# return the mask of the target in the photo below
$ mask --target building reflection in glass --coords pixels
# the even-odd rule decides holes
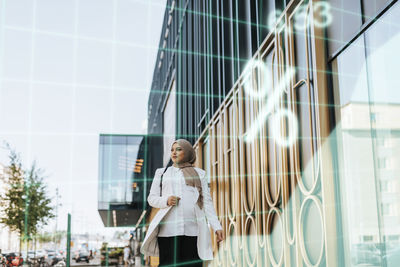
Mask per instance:
[[[398,174],[400,170],[400,121],[398,117],[400,113],[400,81],[397,73],[400,68],[398,47],[400,47],[400,26],[397,21],[400,14],[400,5],[397,4],[362,35],[334,61],[333,66],[337,75],[334,83],[337,91],[336,114],[340,121],[337,127],[341,205],[343,229],[346,263],[353,266],[368,264],[375,266],[398,266],[400,259],[400,180]]]
[[[98,209],[105,226],[124,226],[135,225],[141,214],[146,208],[146,203],[145,198],[146,190],[144,180],[145,167],[146,137],[138,135],[100,135],[99,156],[99,182]]]

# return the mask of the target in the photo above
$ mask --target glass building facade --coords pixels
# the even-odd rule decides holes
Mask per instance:
[[[214,204],[227,237],[224,243],[213,243],[215,258],[210,265],[220,266],[400,266],[400,180],[399,176],[400,156],[400,121],[397,117],[400,110],[400,82],[397,73],[400,68],[400,2],[388,0],[334,0],[326,1],[306,0],[180,1],[168,0],[149,102],[148,134],[163,136],[163,159],[167,158],[171,140],[182,137],[194,142],[198,157],[197,165],[207,171]],[[161,152],[148,155],[150,159],[158,160]],[[163,165],[159,160],[159,165],[150,168],[150,174]]]
[[[100,135],[99,160],[99,180],[98,203],[98,209],[104,225],[109,227],[124,226],[135,226],[143,212],[147,209],[146,199],[147,195],[146,174],[147,168],[146,164],[147,148],[147,137],[138,135]]]
[[[400,109],[400,81],[396,76],[396,71],[399,67],[400,26],[399,22],[400,4],[396,3],[363,32],[345,49],[332,60],[333,80],[336,126],[334,134],[337,141],[338,155],[338,175],[340,195],[342,225],[343,229],[343,243],[346,261],[355,263],[370,262],[376,266],[395,266],[400,264],[400,180],[398,175],[400,159],[400,121],[396,117]]]

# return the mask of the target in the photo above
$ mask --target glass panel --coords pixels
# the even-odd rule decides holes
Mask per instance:
[[[100,145],[99,172],[99,177],[100,181],[99,188],[99,209],[108,209],[110,204],[131,204],[132,200],[132,186],[131,186],[140,144],[144,137],[136,136],[101,136]]]
[[[338,77],[337,83],[339,96],[337,110],[340,120],[337,124],[340,160],[339,171],[341,188],[342,208],[344,235],[345,260],[346,266],[356,266],[369,263],[379,267],[381,260],[376,246],[379,242],[379,226],[375,178],[373,165],[374,165],[372,141],[369,117],[369,112],[367,78],[364,49],[364,38],[362,37],[338,57],[334,63]]]
[[[332,56],[338,49],[342,47],[358,32],[360,28],[362,23],[361,16],[361,10],[360,1],[331,0],[329,3],[331,7],[330,10],[334,22],[330,24],[328,28],[328,41],[329,55]],[[369,1],[370,2],[374,2],[377,0]]]
[[[400,67],[399,57],[400,37],[400,26],[397,21],[400,14],[400,5],[396,4],[372,26],[353,44],[334,61],[333,68],[337,74],[334,84],[337,89],[337,113],[340,120],[337,125],[338,135],[340,167],[339,172],[341,189],[345,260],[347,265],[357,266],[368,264],[368,266],[399,266],[400,259],[400,180],[397,174],[400,170],[400,123],[397,117],[400,112],[400,81],[398,77],[398,71]]]
[[[175,79],[171,86],[171,90],[167,100],[165,108],[163,114],[163,144],[164,148],[163,163],[165,167],[167,165],[170,158],[170,151],[172,143],[175,139],[176,131],[176,96]]]
[[[264,40],[271,29],[269,27],[271,23],[269,22],[274,18],[279,15],[279,10],[275,9],[275,5],[274,1],[266,0],[259,0],[259,9],[258,7],[259,15],[259,33],[261,41],[261,42]]]
[[[400,113],[400,81],[398,73],[400,66],[400,54],[399,50],[400,44],[400,27],[399,23],[400,9],[400,5],[396,4],[375,24],[366,32],[368,77],[370,93],[370,117],[373,136],[375,171],[376,178],[379,185],[377,189],[380,199],[380,213],[382,224],[381,237],[381,241],[384,242],[385,255],[384,259],[387,266],[399,266],[400,262],[400,179],[398,175],[400,171],[400,121],[398,117]]]
[[[296,81],[307,78],[307,70],[306,45],[306,41],[307,37],[304,31],[305,20],[305,16],[299,15],[301,12],[305,12],[306,8],[306,4],[304,4],[297,9],[291,19],[291,24],[293,35],[292,34],[294,48],[293,50],[295,58],[296,76]]]
[[[374,18],[380,10],[381,10],[388,4],[389,0],[372,0],[374,1],[368,0],[362,0],[363,13],[363,21],[366,22]]]

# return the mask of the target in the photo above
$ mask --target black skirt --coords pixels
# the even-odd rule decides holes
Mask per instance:
[[[197,236],[174,236],[172,237],[157,237],[158,244],[159,248],[159,260],[160,266],[186,266],[199,267],[203,266],[202,261],[198,256],[197,245]]]

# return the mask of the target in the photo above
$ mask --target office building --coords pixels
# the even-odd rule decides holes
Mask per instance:
[[[163,159],[160,163],[160,152],[149,155],[149,159],[159,162],[150,172],[166,164],[171,141],[177,138],[186,138],[194,144],[198,157],[196,165],[207,171],[214,204],[228,239],[221,245],[214,244],[215,257],[212,266],[356,266],[368,264],[372,266],[398,266],[400,262],[400,187],[399,169],[400,153],[400,126],[398,117],[400,104],[400,81],[398,77],[400,66],[400,2],[391,0],[309,1],[242,0],[238,1],[182,1],[168,0],[149,100],[148,135],[162,136]]]

